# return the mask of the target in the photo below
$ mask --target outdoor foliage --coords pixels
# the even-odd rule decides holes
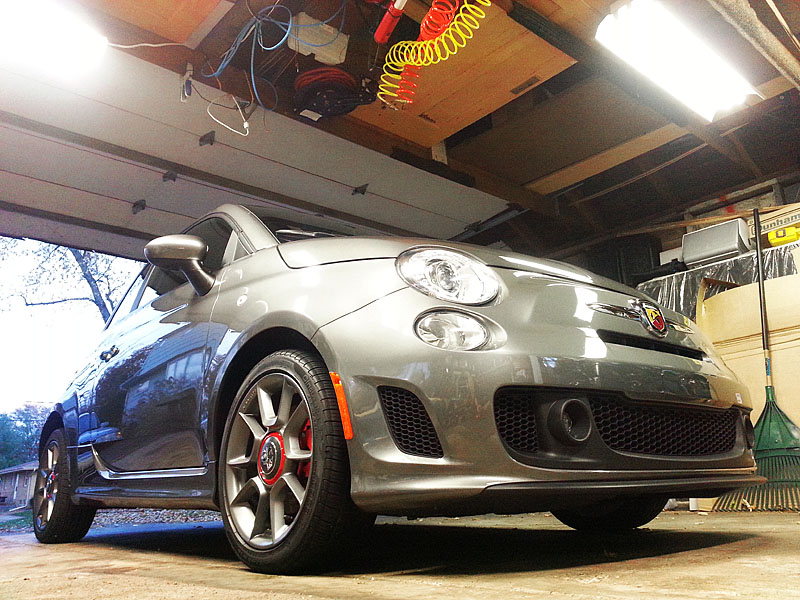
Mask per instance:
[[[27,404],[9,414],[0,413],[0,469],[37,459],[39,436],[43,425],[50,412],[49,408],[41,405]]]
[[[0,256],[13,256],[15,260],[24,262],[28,267],[16,288],[4,290],[4,296],[20,297],[26,306],[41,306],[72,302],[90,302],[97,308],[103,321],[107,320],[131,279],[132,272],[138,269],[137,264],[133,261],[95,252],[64,247],[31,240],[23,240],[11,238],[0,238]]]
[[[59,384],[70,372],[62,373],[61,365],[75,363],[76,356],[59,356],[43,365],[42,356],[56,348],[80,348],[80,354],[86,351],[79,342],[64,344],[62,325],[73,321],[73,311],[77,322],[86,323],[86,311],[66,310],[67,307],[78,308],[75,303],[91,304],[97,309],[88,309],[105,321],[121,298],[134,273],[141,269],[142,263],[93,252],[73,249],[32,240],[0,237],[0,273],[3,283],[0,287],[0,308],[6,322],[22,323],[15,331],[16,335],[28,336],[23,341],[7,335],[2,371],[2,383],[0,397],[0,469],[36,459],[41,426],[62,389],[54,391],[53,381]],[[47,323],[49,328],[28,335],[24,324],[30,319]],[[88,336],[101,327],[102,321],[96,320],[96,327],[84,326]],[[25,400],[29,403],[8,413]],[[76,335],[74,327],[70,335]]]

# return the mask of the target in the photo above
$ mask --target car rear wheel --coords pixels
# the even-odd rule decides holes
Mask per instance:
[[[581,531],[614,533],[634,529],[650,522],[658,516],[668,501],[668,497],[634,497],[621,499],[606,500],[576,509],[553,510],[552,514],[560,521],[571,528]]]
[[[318,357],[303,351],[281,351],[270,355],[255,366],[242,385],[233,403],[224,431],[219,464],[219,496],[227,536],[238,557],[253,570],[272,573],[290,573],[304,571],[318,566],[328,550],[365,526],[372,519],[356,508],[349,495],[350,476],[346,448],[335,395],[329,373]]]
[[[48,543],[74,542],[84,538],[93,521],[96,509],[92,507],[76,505],[72,502],[69,463],[65,433],[63,429],[56,429],[49,436],[40,456],[33,499],[33,524],[35,536],[40,542]]]

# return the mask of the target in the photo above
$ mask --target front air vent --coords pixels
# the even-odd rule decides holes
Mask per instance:
[[[606,330],[598,330],[597,332],[599,337],[603,342],[613,344],[620,345],[672,354],[701,361],[707,356],[702,351],[657,340]]]
[[[543,416],[551,414],[551,408],[566,400],[581,400],[591,412],[590,436],[598,436],[607,447],[616,452],[650,456],[677,457],[700,457],[727,454],[735,448],[741,412],[735,408],[723,409],[693,404],[634,401],[619,393],[571,389],[567,390],[522,386],[499,388],[494,397],[494,417],[499,436],[509,450],[531,458],[546,457],[544,450],[552,450],[553,425]]]
[[[518,452],[530,454],[535,453],[539,450],[535,409],[536,392],[531,388],[502,388],[496,393],[494,405],[494,414],[499,436],[508,447]]]
[[[393,439],[398,448],[404,453],[417,456],[432,458],[443,458],[443,450],[430,417],[420,399],[410,391],[401,388],[386,386],[379,386],[378,390],[380,401]]]
[[[647,455],[691,457],[729,453],[734,447],[736,442],[739,413],[734,407],[726,410],[705,407],[636,403],[625,401],[612,395],[594,395],[589,398],[595,424],[604,442],[613,450]]]

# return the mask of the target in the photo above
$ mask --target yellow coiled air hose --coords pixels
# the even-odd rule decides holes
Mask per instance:
[[[395,103],[409,103],[414,91],[401,90],[405,67],[425,67],[445,61],[466,46],[468,40],[472,38],[475,30],[479,28],[481,20],[486,17],[486,13],[479,5],[486,7],[491,6],[491,0],[463,0],[463,3],[452,21],[441,34],[432,39],[413,41],[402,41],[393,45],[385,58],[384,69],[379,86],[378,98],[386,104],[396,109]]]

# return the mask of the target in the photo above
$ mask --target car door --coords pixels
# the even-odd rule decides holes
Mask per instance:
[[[133,311],[111,323],[101,370],[94,389],[93,402],[98,421],[114,433],[95,443],[95,450],[106,467],[121,472],[174,469],[201,466],[205,464],[203,383],[210,355],[206,347],[210,316],[217,290],[199,297],[181,274],[162,270],[151,266]],[[201,237],[210,248],[203,266],[215,274],[223,268],[233,234],[231,225],[221,217],[211,217],[200,222],[185,233]]]
[[[85,367],[77,373],[72,383],[72,391],[75,397],[78,416],[78,442],[81,447],[95,444],[104,439],[115,438],[118,430],[110,425],[106,415],[98,416],[94,400],[94,388],[107,356],[114,351],[119,321],[129,314],[135,306],[140,294],[148,272],[148,268],[143,268],[126,291],[106,325],[98,345],[85,361]]]

